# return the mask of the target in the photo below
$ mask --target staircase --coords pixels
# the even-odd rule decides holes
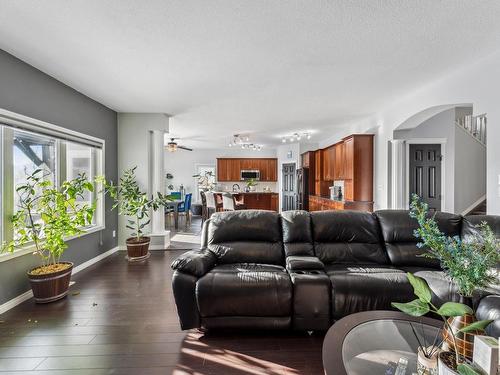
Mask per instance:
[[[486,204],[486,200],[484,200],[484,201],[470,211],[467,215],[486,215],[487,210],[486,209],[487,205]]]
[[[486,114],[483,114],[475,116],[471,115],[467,115],[463,117],[456,120],[456,125],[462,128],[471,135],[477,140],[481,143],[486,146],[486,131],[487,119]]]

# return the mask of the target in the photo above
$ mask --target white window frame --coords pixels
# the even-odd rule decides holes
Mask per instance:
[[[96,147],[102,150],[96,153],[96,165],[95,176],[103,175],[105,170],[105,140],[39,120],[0,108],[0,124],[43,135],[52,136],[59,140],[66,140],[72,142]],[[84,233],[80,235],[68,237],[67,241],[106,229],[105,222],[105,199],[102,186],[96,186],[95,192],[98,192],[96,211],[96,223],[84,229]],[[0,263],[27,254],[33,251],[33,245],[28,245],[18,249],[12,253],[0,253]],[[0,184],[0,211],[1,215],[5,215],[4,207],[5,203],[3,197],[9,193],[4,191],[5,182],[3,173],[1,173]],[[4,141],[3,134],[0,134],[0,158],[1,162],[0,169],[3,172],[4,158]],[[58,159],[56,175],[56,181],[60,184],[59,177],[61,174],[61,163],[59,159],[61,155],[57,155]],[[3,241],[4,227],[9,219],[2,216],[2,224],[0,236],[0,241]]]

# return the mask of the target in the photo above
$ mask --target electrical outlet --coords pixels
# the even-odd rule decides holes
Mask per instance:
[[[112,233],[113,238],[117,237],[116,236],[116,230],[113,230]]]

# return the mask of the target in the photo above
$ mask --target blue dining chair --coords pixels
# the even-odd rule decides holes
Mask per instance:
[[[178,212],[180,214],[184,214],[186,217],[186,227],[191,220],[190,214],[192,198],[192,193],[185,194],[185,198],[184,202],[179,205]]]

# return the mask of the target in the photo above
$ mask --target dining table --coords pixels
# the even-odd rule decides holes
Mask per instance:
[[[174,227],[177,231],[178,227],[178,220],[179,208],[184,201],[185,200],[179,199],[175,199],[167,202],[166,201],[165,208],[165,213],[169,213],[171,208],[174,215]]]

